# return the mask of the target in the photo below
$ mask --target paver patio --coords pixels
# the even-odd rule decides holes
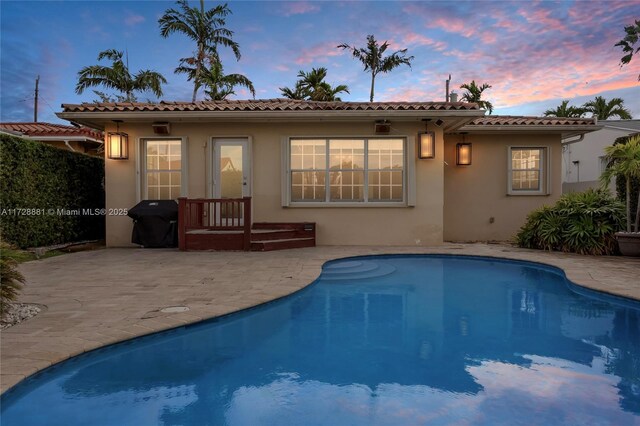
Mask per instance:
[[[76,253],[22,264],[20,268],[28,282],[19,301],[44,305],[48,308],[34,318],[1,332],[0,351],[0,389],[4,391],[32,373],[70,357],[107,344],[225,314],[284,296],[308,285],[320,274],[322,264],[328,260],[355,255],[393,253],[435,253],[491,256],[542,262],[562,268],[572,282],[594,289],[640,300],[640,259],[617,257],[596,257],[518,249],[507,245],[465,244],[446,244],[438,247],[337,247],[331,246],[268,252],[181,252],[170,249],[108,249]],[[173,306],[188,306],[188,312],[160,313],[160,309]]]

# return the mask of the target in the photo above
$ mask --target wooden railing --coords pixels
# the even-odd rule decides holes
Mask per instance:
[[[228,199],[189,199],[185,197],[178,198],[179,210],[178,224],[179,232],[179,250],[189,250],[187,236],[190,231],[198,230],[205,231],[242,231],[242,249],[249,252],[251,245],[251,197]]]

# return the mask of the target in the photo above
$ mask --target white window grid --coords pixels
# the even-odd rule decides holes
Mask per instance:
[[[389,138],[355,138],[351,137],[329,138],[300,138],[289,139],[290,149],[289,159],[290,165],[290,182],[288,190],[292,196],[294,187],[300,188],[303,196],[306,188],[312,189],[313,198],[291,198],[291,202],[336,203],[352,202],[359,203],[374,203],[404,202],[406,195],[406,166],[407,144],[406,138],[401,137]],[[331,141],[340,141],[343,140],[356,140],[364,142],[363,156],[364,160],[363,169],[355,168],[343,168],[331,169]],[[381,168],[369,169],[369,161],[370,155],[369,142],[380,140],[402,140],[402,146],[401,153],[390,151],[390,168]],[[293,168],[293,157],[301,154],[293,153],[293,143],[301,141],[324,142],[324,155],[322,162],[319,157],[323,157],[314,153],[310,168]],[[337,181],[342,179],[346,172],[353,173],[363,173],[363,183],[354,183],[355,178],[346,186],[343,182],[339,187],[341,192],[348,186],[353,193],[354,188],[362,187],[362,197],[355,199],[331,199],[331,174],[335,173],[334,187]],[[379,181],[375,184],[369,182],[369,175],[373,172],[389,173],[389,184],[384,184]],[[388,187],[390,195],[388,199],[369,197],[369,188],[378,187],[379,191],[384,187]],[[294,173],[313,173],[313,182],[308,183],[302,175],[302,183],[294,183]],[[401,168],[392,168],[394,155],[401,156]],[[400,188],[401,198],[393,197],[393,188]],[[340,159],[344,150],[348,152],[349,148],[341,148]],[[297,163],[303,165],[307,162],[303,160]],[[317,195],[325,195],[321,198],[315,197]],[[378,152],[378,156],[382,157],[382,153]],[[323,183],[319,177],[325,178]]]

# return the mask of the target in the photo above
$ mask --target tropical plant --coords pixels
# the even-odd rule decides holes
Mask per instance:
[[[564,117],[571,118],[579,118],[583,116],[586,112],[583,108],[579,107],[572,106],[568,106],[569,100],[563,100],[561,104],[554,109],[549,109],[544,112],[544,116]]]
[[[300,81],[297,81],[295,87],[292,89],[287,87],[279,88],[282,96],[289,99],[298,100],[302,100],[306,99],[307,95],[306,91],[302,87]]]
[[[292,99],[303,99],[315,101],[342,101],[337,95],[343,92],[349,93],[347,85],[340,85],[333,87],[324,80],[327,75],[327,69],[323,67],[318,68],[314,68],[309,72],[305,72],[300,70],[297,76],[298,80],[293,90],[287,87],[280,88],[282,96]]]
[[[638,223],[640,215],[640,196],[636,198],[637,197],[632,196],[630,202],[631,220],[636,226],[635,231],[640,233],[640,228],[638,227]],[[627,188],[627,184],[625,179],[616,179],[615,184],[617,198],[622,201],[625,201]],[[640,177],[631,178],[631,194],[640,193]],[[640,136],[640,133],[636,133],[631,135],[620,137],[614,141],[614,145],[627,143],[632,137]]]
[[[634,25],[626,26],[624,28],[626,34],[624,38],[614,45],[622,47],[623,52],[625,55],[621,58],[620,62],[620,66],[628,64],[631,60],[634,54],[637,54],[640,50],[640,45],[634,49],[634,45],[640,40],[640,20],[635,20]],[[640,73],[638,79],[640,82]]]
[[[353,47],[347,44],[341,44],[336,47],[351,51],[353,57],[362,63],[365,71],[369,71],[371,76],[370,102],[374,101],[374,89],[376,76],[380,73],[387,73],[402,65],[407,65],[411,68],[411,63],[414,57],[406,55],[407,49],[401,49],[387,56],[383,56],[390,44],[386,41],[380,46],[373,35],[367,35],[367,46],[364,48]]]
[[[17,270],[17,261],[8,255],[12,248],[7,243],[0,243],[0,318],[4,318],[9,304],[17,299],[17,297],[25,281],[24,276]]]
[[[474,79],[469,83],[461,84],[460,88],[467,91],[462,95],[461,100],[466,102],[475,103],[482,109],[486,110],[491,114],[493,110],[493,106],[491,102],[482,99],[482,95],[485,90],[492,88],[492,86],[484,82],[480,87],[476,83]]]
[[[606,255],[614,253],[617,246],[614,234],[624,224],[624,206],[606,191],[590,189],[584,192],[564,194],[553,206],[545,206],[530,213],[527,218],[526,222],[516,235],[516,242],[520,247],[547,250],[556,250],[594,255]]]
[[[188,75],[188,80],[194,83],[192,102],[196,102],[197,92],[200,87],[204,72],[207,68],[206,63],[212,55],[215,59],[212,63],[219,62],[218,46],[230,47],[238,61],[241,57],[239,46],[233,39],[233,31],[226,28],[226,17],[232,13],[227,4],[219,5],[214,8],[204,11],[204,0],[200,0],[200,8],[190,7],[187,0],[178,0],[177,3],[181,10],[167,9],[164,14],[158,21],[162,38],[174,33],[182,33],[195,42],[197,46],[192,63],[195,68],[195,72]],[[189,58],[183,58],[175,72],[179,74],[184,61]]]
[[[255,99],[255,90],[253,84],[246,76],[239,74],[224,74],[221,62],[215,62],[202,76],[200,81],[205,90],[205,94],[208,100],[216,101],[217,100],[224,100],[229,96],[235,94],[234,87],[239,86],[247,88]]]
[[[102,87],[120,92],[123,95],[115,95],[117,101],[130,102],[135,102],[137,99],[134,93],[139,92],[151,91],[155,96],[159,97],[163,94],[161,85],[167,82],[165,78],[159,73],[149,70],[140,70],[135,75],[131,75],[128,64],[123,61],[124,52],[113,49],[109,49],[99,53],[98,60],[108,59],[112,62],[112,66],[95,65],[82,68],[78,73],[78,81],[75,89],[77,94],[81,94],[86,89],[90,87]],[[100,97],[102,101],[109,101],[114,100],[110,96],[98,91],[93,91]]]
[[[626,219],[626,228],[627,232],[631,232],[631,197],[632,179],[640,178],[640,135],[636,135],[623,144],[615,144],[605,148],[605,161],[609,164],[601,176],[601,180],[604,186],[608,186],[611,181],[614,177],[624,179],[625,183]],[[636,231],[640,230],[639,225],[640,214],[636,210],[635,224],[634,224]],[[640,204],[640,190],[637,195]]]
[[[582,107],[586,112],[591,113],[593,117],[597,118],[599,120],[606,120],[616,116],[620,119],[631,119],[632,117],[628,109],[624,108],[624,100],[620,98],[614,98],[608,101],[602,96],[597,96],[594,100],[586,102]]]

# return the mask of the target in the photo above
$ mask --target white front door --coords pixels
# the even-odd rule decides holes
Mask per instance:
[[[214,139],[213,162],[213,198],[239,198],[251,196],[251,170],[249,150],[249,143],[247,139],[235,138],[231,139]]]
[[[245,138],[213,139],[213,199],[236,199],[251,196],[251,159],[249,141]],[[240,225],[244,223],[245,214],[240,208],[236,208],[232,205],[224,204],[210,213],[214,219],[216,224],[220,225],[232,223]]]

